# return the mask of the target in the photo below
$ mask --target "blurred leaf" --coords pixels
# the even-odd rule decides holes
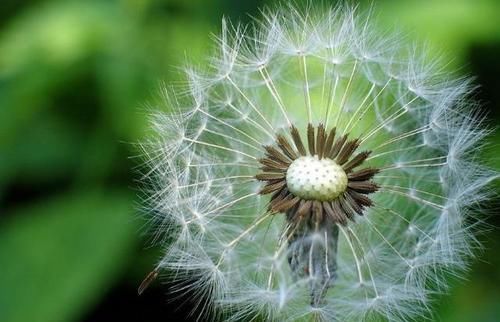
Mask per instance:
[[[4,178],[4,183],[10,175],[15,175],[21,168],[24,174],[24,179],[29,180],[32,182],[41,179],[52,180],[56,177],[72,172],[75,167],[79,162],[78,157],[80,147],[75,143],[82,140],[76,132],[66,124],[53,117],[54,115],[48,113],[40,116],[27,132],[19,133],[19,138],[13,143],[3,147],[6,153],[0,154],[0,178]]]
[[[65,158],[74,151],[75,142],[72,142],[76,133],[70,124],[64,120],[58,125],[60,111],[48,111],[54,102],[54,97],[63,89],[71,84],[70,80],[87,68],[90,62],[81,63],[87,58],[108,38],[110,21],[113,17],[110,6],[103,3],[51,2],[41,5],[35,5],[13,19],[0,34],[0,107],[0,147],[3,155],[0,170],[0,178],[5,179],[9,175],[15,177],[24,164],[29,164],[29,170],[44,171],[47,160],[53,165],[60,166],[62,162],[71,167],[74,159]],[[75,106],[61,106],[61,109],[75,110]],[[85,92],[88,88],[77,88],[78,93]],[[70,88],[74,94],[76,88]],[[48,120],[48,124],[43,123]]]
[[[0,34],[0,136],[0,188],[13,179],[41,181],[54,176],[72,175],[81,168],[80,176],[93,180],[111,172],[116,161],[117,145],[121,142],[136,142],[145,132],[147,110],[144,106],[146,101],[157,94],[160,81],[174,79],[174,67],[184,63],[186,53],[191,58],[205,53],[211,27],[205,19],[194,19],[191,6],[179,6],[183,16],[175,17],[176,3],[164,4],[168,10],[162,11],[161,2],[143,3],[138,11],[133,3],[91,1],[85,2],[65,2],[57,1],[32,6],[13,19]],[[94,115],[90,121],[88,115]]]
[[[0,66],[5,74],[12,73],[27,63],[32,62],[67,66],[86,54],[90,50],[99,47],[105,39],[113,23],[113,11],[109,3],[92,1],[86,2],[71,1],[63,2],[54,1],[38,6],[34,6],[15,19],[2,34],[0,40]]]
[[[115,20],[114,13],[106,3],[69,2],[50,2],[43,5],[33,7],[13,19],[0,34],[0,105],[4,106],[0,111],[0,130],[2,134],[0,142],[12,136],[17,123],[32,117],[34,113],[46,104],[54,89],[64,84],[65,80],[75,72],[78,62],[99,49],[110,37],[110,27]]]
[[[103,117],[109,124],[113,124],[116,131],[121,138],[135,140],[146,132],[146,115],[149,113],[146,102],[157,96],[160,89],[160,83],[164,81],[168,83],[182,79],[182,66],[186,63],[186,56],[190,61],[194,60],[203,61],[200,57],[207,52],[210,31],[214,28],[206,23],[173,17],[163,20],[149,21],[130,29],[125,33],[119,33],[114,37],[113,42],[106,50],[106,55],[99,60],[96,72],[98,83],[103,94],[101,98],[105,108]],[[131,39],[135,39],[133,47],[131,45]]]
[[[136,234],[132,224],[133,214],[130,204],[130,195],[111,191],[101,192],[80,193],[59,198],[21,210],[0,228],[0,283],[2,291],[0,295],[0,322],[24,322],[28,321],[51,322],[75,320],[97,297],[105,292],[113,281],[118,278]]]

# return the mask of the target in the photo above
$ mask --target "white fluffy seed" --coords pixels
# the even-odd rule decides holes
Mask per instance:
[[[347,176],[342,167],[330,159],[326,158],[319,159],[318,156],[305,156],[294,160],[287,170],[286,178],[288,190],[295,195],[304,199],[309,200],[329,201],[333,200],[346,190],[347,184]]]

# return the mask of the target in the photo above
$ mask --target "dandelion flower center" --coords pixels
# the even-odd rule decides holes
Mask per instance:
[[[368,196],[378,190],[378,185],[371,180],[379,170],[372,168],[359,168],[371,153],[369,150],[356,153],[360,141],[356,139],[350,140],[348,133],[339,136],[335,127],[328,132],[322,123],[316,127],[308,123],[307,130],[307,149],[297,128],[292,125],[290,129],[290,141],[283,133],[276,136],[276,146],[265,146],[266,156],[258,161],[263,165],[262,172],[256,175],[256,179],[268,183],[261,189],[260,194],[272,194],[269,206],[270,213],[285,213],[293,224],[297,224],[304,220],[313,224],[330,223],[346,225],[349,220],[355,221],[355,215],[363,215],[364,208],[371,206],[372,202]]]
[[[286,179],[288,190],[293,194],[307,200],[332,201],[346,190],[348,180],[345,171],[334,161],[328,158],[319,159],[317,155],[315,156],[308,156],[300,157],[292,162],[287,171]]]

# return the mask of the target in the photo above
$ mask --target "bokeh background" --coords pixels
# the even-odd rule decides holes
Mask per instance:
[[[258,8],[273,1],[195,0],[88,0],[76,1],[0,0],[0,322],[128,321],[188,321],[189,301],[169,300],[168,285],[153,284],[141,297],[137,296],[137,286],[154,265],[161,251],[148,246],[139,212],[137,167],[141,165],[137,144],[148,135],[146,106],[157,98],[161,82],[175,82],[182,78],[178,67],[189,61],[200,64],[210,47],[210,32],[217,33],[223,15],[235,21],[250,21],[249,14],[258,14]],[[500,3],[496,0],[427,0],[393,1],[360,2],[361,7],[374,6],[382,29],[404,30],[410,39],[424,40],[432,51],[449,58],[448,69],[477,76],[477,98],[482,101],[490,125],[497,126],[500,120]],[[437,297],[433,307],[435,318],[441,321],[500,321],[500,219],[492,215],[488,220],[491,230],[481,237],[485,246],[464,280],[453,279],[450,295]],[[482,155],[491,166],[499,167],[500,136],[498,130],[489,138],[493,146]]]

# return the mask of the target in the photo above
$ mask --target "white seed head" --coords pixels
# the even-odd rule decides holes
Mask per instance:
[[[207,69],[186,68],[186,87],[165,88],[163,110],[152,113],[152,126],[157,136],[144,144],[147,165],[145,193],[146,214],[153,228],[153,241],[166,249],[154,272],[165,273],[181,294],[198,295],[196,313],[205,318],[207,311],[217,313],[216,318],[229,321],[269,320],[284,321],[404,321],[424,319],[431,294],[445,290],[449,276],[456,276],[465,270],[478,245],[475,233],[482,219],[480,206],[493,196],[489,185],[499,173],[480,164],[478,155],[488,133],[472,99],[471,80],[447,74],[442,63],[424,51],[402,43],[405,37],[379,32],[369,15],[347,6],[314,9],[311,4],[305,12],[290,6],[267,11],[250,26],[233,26],[225,20],[213,55],[207,58]],[[297,135],[309,146],[308,154],[298,147]],[[315,148],[330,155],[316,158]],[[335,127],[336,134],[330,142],[326,137]],[[308,131],[309,123],[319,130],[311,135]],[[331,149],[321,149],[325,142],[332,143]],[[265,168],[278,171],[261,172]]]
[[[347,176],[344,170],[334,161],[328,158],[319,159],[317,155],[315,156],[303,156],[293,161],[287,170],[286,179],[288,189],[295,195],[307,200],[332,201],[345,191],[347,186]]]

